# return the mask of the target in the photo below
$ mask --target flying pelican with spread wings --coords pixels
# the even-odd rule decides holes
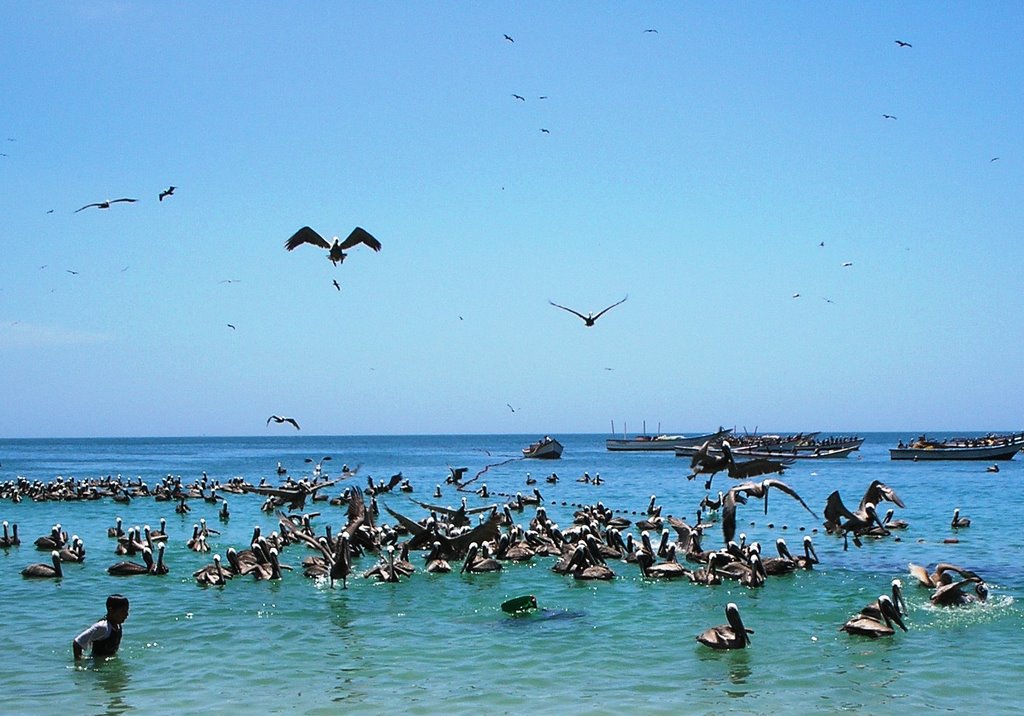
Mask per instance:
[[[382,249],[381,243],[368,232],[360,227],[356,227],[343,242],[336,235],[330,243],[322,236],[310,227],[304,226],[291,236],[285,244],[285,248],[290,252],[305,242],[328,250],[328,257],[334,265],[343,263],[348,254],[344,253],[346,249],[350,249],[360,244],[365,244],[377,253]]]
[[[72,213],[77,213],[87,208],[94,207],[101,209],[109,209],[113,203],[133,203],[137,201],[137,199],[131,198],[120,198],[113,200],[108,200],[101,202],[87,204],[76,210]]]
[[[279,424],[284,423],[289,423],[294,426],[297,430],[301,428],[294,418],[285,416],[271,415],[267,420],[267,426],[272,421]]]
[[[626,301],[628,297],[628,295],[621,300],[605,308],[596,314],[588,313],[586,316],[568,307],[560,305],[549,300],[549,304],[556,307],[571,313],[582,319],[587,327],[592,327],[599,318],[610,309]]]

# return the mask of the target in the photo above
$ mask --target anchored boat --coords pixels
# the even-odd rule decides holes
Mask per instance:
[[[564,449],[562,444],[557,440],[549,436],[545,436],[544,438],[522,449],[524,458],[547,459],[559,459]]]
[[[890,449],[890,459],[898,460],[1009,460],[1024,447],[1024,433],[1001,435],[992,434],[979,438],[953,438],[941,441],[929,440],[923,435],[906,445],[901,441],[897,447]]]

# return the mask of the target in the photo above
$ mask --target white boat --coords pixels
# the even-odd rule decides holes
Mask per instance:
[[[559,459],[564,449],[562,444],[557,440],[546,435],[544,438],[522,449],[524,458],[547,459]]]
[[[718,432],[696,436],[691,436],[660,434],[655,436],[641,435],[623,439],[610,438],[606,440],[606,449],[610,451],[671,451],[677,446],[691,446],[698,447],[708,441],[717,442],[733,433],[731,429],[719,428]]]
[[[890,449],[890,459],[895,460],[1011,460],[1018,451],[1024,448],[1024,433],[1005,435],[989,435],[982,438],[956,438],[940,441],[927,440],[923,435],[908,445],[903,445],[902,440],[897,447]]]

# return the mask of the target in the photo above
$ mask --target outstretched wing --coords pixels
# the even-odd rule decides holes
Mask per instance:
[[[789,486],[785,483],[779,480],[771,478],[764,480],[762,484],[767,488],[776,488],[796,499],[812,516],[817,516],[794,489]]]
[[[385,510],[393,517],[413,536],[419,536],[426,533],[426,528],[422,525],[384,505]]]
[[[289,533],[293,537],[306,543],[313,548],[321,552],[328,564],[333,564],[334,558],[332,552],[316,539],[307,534],[297,525],[282,511],[278,511],[279,523],[283,532]]]
[[[307,226],[304,226],[292,235],[285,243],[285,248],[290,251],[305,243],[309,243],[325,249],[331,249],[331,244],[314,230]]]
[[[457,509],[449,507],[438,506],[425,503],[412,499],[411,501],[427,510],[450,516],[460,512],[461,508]]]
[[[749,478],[767,474],[782,473],[794,461],[776,461],[764,458],[758,458],[738,463],[734,463],[729,470],[729,476],[736,478]]]
[[[76,210],[72,213],[77,213],[87,208],[94,207],[98,207],[103,206],[103,203],[90,203]]]
[[[110,204],[117,203],[135,203],[138,199],[130,198],[121,198],[113,200],[109,202]]]
[[[605,308],[592,318],[596,321],[602,315],[609,310],[620,304],[624,302],[628,299],[628,293],[623,299]]]
[[[865,505],[870,502],[871,504],[878,505],[881,501],[886,500],[892,502],[901,508],[905,507],[904,503],[898,496],[893,489],[878,480],[874,480],[867,489],[860,503],[859,509],[863,510]]]
[[[366,245],[376,252],[380,251],[382,246],[379,240],[360,227],[356,227],[340,245],[340,249],[349,249],[361,243]]]
[[[293,425],[296,429],[300,429],[299,425],[295,419],[290,417],[284,419],[284,422],[287,422]]]
[[[576,311],[572,309],[553,302],[549,300],[549,304],[556,307],[569,312],[575,315],[586,322],[587,317]]]

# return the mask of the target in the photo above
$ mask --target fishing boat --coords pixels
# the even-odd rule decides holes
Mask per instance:
[[[780,461],[787,461],[795,459],[822,459],[845,458],[851,453],[859,449],[859,443],[855,445],[850,445],[830,449],[824,448],[815,449],[810,451],[796,448],[785,450],[776,450],[752,447],[744,447],[732,448],[733,455],[738,458],[762,458]],[[691,457],[699,451],[700,446],[692,447],[682,446],[675,448],[675,456],[680,457]],[[722,454],[721,448],[709,448],[708,454],[718,456]]]
[[[979,438],[953,438],[939,441],[927,439],[923,434],[905,446],[901,440],[897,447],[890,449],[890,460],[1011,460],[1017,452],[1024,448],[1024,433],[999,435],[992,434]]]
[[[564,449],[562,444],[557,440],[549,436],[543,438],[522,449],[523,458],[546,459],[559,459]]]
[[[642,434],[629,438],[610,438],[606,440],[606,449],[610,451],[671,451],[677,446],[699,446],[708,441],[717,442],[729,436],[733,430],[720,427],[716,432],[704,435],[692,436],[662,434],[651,436]]]

